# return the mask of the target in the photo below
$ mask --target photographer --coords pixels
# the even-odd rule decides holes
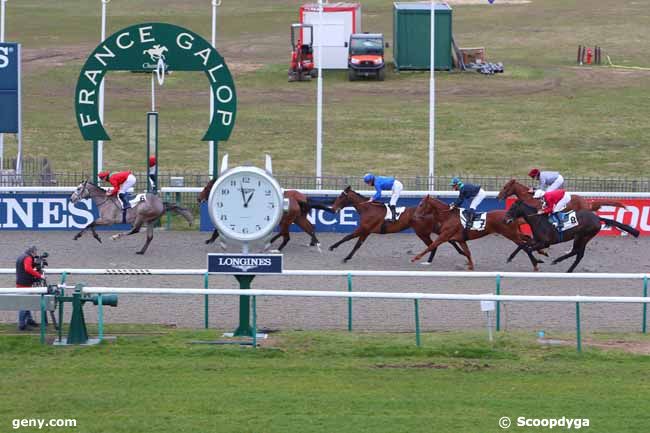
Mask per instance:
[[[16,263],[16,288],[27,288],[32,287],[35,283],[40,281],[43,277],[36,266],[34,259],[37,258],[37,248],[34,246],[30,246],[25,252],[25,253],[18,257]],[[27,310],[20,310],[18,318],[18,326],[19,330],[28,330],[28,327],[37,327],[38,323],[34,321],[31,312]]]

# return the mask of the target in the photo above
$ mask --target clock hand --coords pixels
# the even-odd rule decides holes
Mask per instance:
[[[254,194],[255,190],[252,190],[248,199],[249,200],[246,200],[245,205],[246,207],[252,198]]]
[[[245,193],[243,187],[243,186],[240,182],[240,189],[242,196],[244,207],[247,207],[248,202],[246,200]]]

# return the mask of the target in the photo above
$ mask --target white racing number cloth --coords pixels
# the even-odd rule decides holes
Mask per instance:
[[[129,189],[133,188],[136,183],[136,178],[133,174],[129,174],[129,175],[125,181],[120,186],[119,193],[125,193],[129,191]]]
[[[565,193],[562,199],[560,199],[554,207],[553,209],[553,213],[563,211],[571,200],[571,196],[569,193]]]
[[[391,197],[390,200],[390,205],[394,206],[396,205],[402,190],[403,190],[403,185],[400,181],[396,180],[394,180]]]
[[[473,199],[470,204],[469,208],[475,210],[485,198],[486,196],[486,192],[482,189],[484,188],[480,188],[478,193],[477,194]]]

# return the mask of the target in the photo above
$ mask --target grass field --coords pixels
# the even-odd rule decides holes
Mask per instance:
[[[618,64],[650,66],[650,61],[639,45],[650,38],[647,7],[643,2],[628,0],[613,3],[603,0],[579,1],[547,0],[515,5],[496,2],[492,5],[454,5],[454,35],[460,46],[485,46],[490,61],[504,61],[506,73],[492,78],[472,73],[437,73],[436,173],[509,174],[522,176],[532,164],[548,167],[576,176],[644,176],[650,159],[647,117],[650,71],[618,70],[605,67],[576,67],[575,58],[578,44],[597,45]],[[234,73],[240,103],[238,120],[231,140],[220,145],[236,162],[259,161],[263,151],[273,154],[276,171],[286,174],[314,174],[316,83],[286,83],[286,70],[289,57],[289,24],[297,19],[300,0],[244,0],[226,2],[219,10],[217,47]],[[82,141],[73,116],[73,92],[81,65],[98,41],[100,2],[25,0],[7,3],[7,39],[20,41],[24,47],[25,154],[50,158],[56,170],[90,169],[91,145]],[[344,73],[331,71],[325,75],[324,175],[357,175],[370,169],[402,176],[427,175],[428,117],[428,75],[423,72],[394,74],[391,67],[386,82],[347,82]],[[207,144],[199,141],[208,123],[207,81],[197,74],[176,74],[169,78],[159,93],[161,124],[160,170],[206,170]],[[144,165],[145,114],[149,107],[149,77],[115,73],[108,76],[106,123],[113,140],[106,145],[105,166],[111,169]],[[113,0],[109,5],[108,33],[138,22],[165,21],[189,27],[209,38],[210,10],[208,1]],[[368,0],[363,2],[363,30],[383,32],[392,41],[392,1]],[[14,138],[9,138],[8,156],[13,154]]]
[[[647,378],[650,358],[615,350],[603,351],[590,347],[578,355],[573,346],[559,347],[538,346],[533,335],[507,333],[490,345],[484,333],[445,333],[423,334],[423,348],[416,348],[412,334],[364,334],[296,332],[273,334],[261,349],[189,344],[193,339],[215,339],[215,331],[186,331],[123,326],[108,329],[123,335],[114,342],[91,348],[62,348],[38,346],[37,338],[3,335],[0,342],[0,362],[4,371],[0,378],[0,430],[10,431],[13,418],[75,418],[78,428],[55,430],[87,432],[355,432],[400,432],[481,433],[502,431],[497,424],[500,417],[554,418],[589,419],[590,426],[584,431],[608,433],[638,433],[646,431],[650,420],[644,403],[650,396],[650,385]],[[628,338],[648,344],[649,340],[638,335],[592,336],[593,341]],[[545,429],[511,427],[508,431],[549,431]],[[2,327],[2,334],[13,332],[7,327]]]

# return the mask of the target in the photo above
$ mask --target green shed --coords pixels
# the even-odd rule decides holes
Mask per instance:
[[[396,70],[428,70],[430,66],[431,3],[407,3],[395,2],[394,8],[393,50],[395,67]],[[434,65],[436,70],[451,70],[453,66],[452,59],[452,8],[445,3],[435,4],[435,61]]]

